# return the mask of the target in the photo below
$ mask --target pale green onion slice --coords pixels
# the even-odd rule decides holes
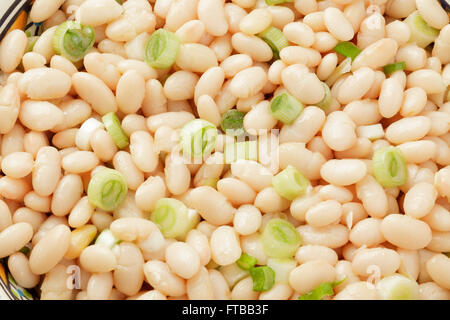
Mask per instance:
[[[29,52],[33,51],[34,46],[37,41],[40,38],[37,36],[32,36],[28,37],[28,39],[27,46],[25,52]]]
[[[308,179],[298,170],[294,167],[289,165],[289,166],[272,178],[272,184],[276,192],[281,196],[289,200],[293,200],[300,195],[304,194],[310,184]]]
[[[83,25],[75,21],[66,21],[58,26],[54,34],[52,41],[53,48],[56,53],[74,62],[82,60],[86,53],[92,48],[95,41],[95,32],[92,27]]]
[[[289,46],[289,42],[281,30],[272,26],[271,26],[262,32],[257,35],[268,44],[272,50],[275,59],[279,59],[280,58],[279,54],[282,49],[288,46]]]
[[[303,104],[291,95],[285,92],[278,95],[272,99],[270,107],[271,111],[273,117],[285,124],[290,124],[294,122],[303,110]]]
[[[375,151],[372,160],[372,170],[374,175],[376,179],[382,186],[387,188],[401,186],[407,181],[408,173],[405,159],[402,153],[398,148],[391,146],[388,147],[380,148]]]
[[[399,62],[386,65],[383,68],[384,73],[387,75],[389,75],[395,72],[400,70],[404,70],[406,67],[406,63],[403,61]]]
[[[322,283],[312,291],[308,293],[302,295],[298,297],[298,300],[322,300],[326,297],[330,297],[330,296],[334,295],[334,288],[346,280],[345,276],[342,280],[331,283],[329,282],[324,282]]]
[[[243,141],[241,142],[233,143],[225,145],[224,155],[225,163],[230,164],[239,160],[250,160],[257,161],[258,157],[258,146],[257,141]]]
[[[102,245],[110,249],[114,248],[113,247],[121,242],[121,240],[114,236],[114,234],[108,229],[104,229],[98,236],[95,242],[95,244]]]
[[[276,5],[286,3],[294,2],[294,0],[265,0],[267,5]]]
[[[244,270],[249,270],[254,267],[257,263],[257,259],[254,257],[246,253],[243,253],[240,258],[236,261],[237,266]]]
[[[377,292],[380,298],[384,300],[417,300],[419,297],[419,286],[417,282],[405,276],[398,274],[394,274],[386,277],[377,282],[376,286]]]
[[[338,43],[334,48],[334,51],[344,56],[353,60],[360,54],[362,50],[360,49],[351,42],[347,41],[346,41]]]
[[[274,258],[292,258],[298,248],[301,244],[301,236],[292,224],[286,220],[277,218],[269,221],[266,225],[262,233],[261,238],[263,249],[267,256]]]
[[[119,149],[123,149],[129,145],[129,140],[123,129],[122,129],[120,121],[114,112],[110,112],[106,114],[102,117],[102,119],[103,123],[108,133],[111,137]]]
[[[351,58],[347,58],[341,62],[332,73],[328,78],[325,83],[330,87],[343,75],[351,71],[351,65],[352,61]]]
[[[228,135],[234,136],[238,136],[243,135],[245,131],[243,127],[243,120],[245,115],[246,114],[242,112],[235,109],[231,109],[223,114],[221,123],[221,127],[224,133]]]
[[[112,211],[118,208],[125,199],[128,191],[127,182],[126,180],[120,172],[116,170],[108,168],[103,168],[96,173],[91,179],[89,183],[87,192],[89,201],[92,205],[106,211]]]
[[[151,66],[155,68],[162,69],[167,69],[171,67],[176,60],[179,52],[180,46],[180,41],[178,37],[173,33],[164,29],[158,29],[157,31],[153,32],[145,47],[145,61]]]
[[[431,43],[435,41],[439,34],[439,30],[432,27],[427,24],[424,19],[420,16],[419,11],[415,11],[409,15],[404,21],[409,28],[411,32],[410,38],[408,42],[412,43],[416,43],[420,47],[425,48]]]
[[[187,208],[184,203],[176,199],[170,198],[162,198],[156,202],[154,211],[151,215],[151,219],[159,228],[165,237],[172,238],[181,239],[192,229],[198,224],[200,218],[196,210],[192,210]]]
[[[320,102],[315,105],[325,111],[328,110],[332,103],[333,99],[330,89],[326,83],[322,82],[324,89],[325,92],[324,97]]]
[[[249,271],[241,269],[236,263],[235,263],[228,265],[224,266],[220,266],[218,269],[219,272],[221,272],[230,288],[231,290],[234,286],[234,285],[249,275]]]
[[[260,292],[270,290],[273,286],[275,282],[275,273],[270,267],[266,266],[261,266],[259,267],[251,268],[250,271],[249,271],[253,281],[253,291]]]
[[[269,258],[267,261],[267,266],[271,267],[274,270],[275,274],[275,283],[289,284],[289,276],[292,270],[297,266],[297,262],[294,259],[290,258]]]
[[[217,137],[217,128],[211,123],[207,121],[200,119],[194,119],[184,125],[180,131],[180,140],[181,148],[183,152],[190,156],[197,157],[195,158],[209,155],[214,148]]]

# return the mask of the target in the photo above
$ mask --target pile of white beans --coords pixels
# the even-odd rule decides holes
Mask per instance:
[[[421,299],[450,299],[450,258],[443,253],[450,252],[450,104],[448,92],[450,81],[450,19],[437,0],[299,0],[271,7],[262,0],[127,0],[122,6],[114,0],[35,0],[30,15],[32,22],[43,22],[43,32],[30,52],[26,52],[27,36],[21,29],[8,33],[0,45],[0,131],[1,135],[0,222],[0,258],[7,259],[10,272],[20,286],[40,289],[42,299],[294,299],[323,283],[346,278],[336,289],[334,299],[380,299],[374,283],[397,272],[418,282]],[[245,112],[244,129],[258,131],[260,149],[276,141],[278,162],[267,164],[243,159],[230,165],[221,162],[225,145],[233,142],[233,137],[220,133],[213,154],[202,164],[163,160],[160,154],[170,154],[177,144],[179,128],[195,118],[202,118],[220,127],[221,115],[233,108]],[[268,220],[279,217],[289,220],[296,228],[304,241],[295,254],[296,265],[285,282],[278,282],[268,291],[255,293],[250,275],[230,287],[219,267],[233,264],[244,253],[254,256],[262,266],[268,261],[258,237]],[[157,226],[148,219],[158,199],[175,197],[200,214],[202,221],[181,241],[163,237]],[[108,165],[124,174],[129,188],[125,202],[112,213],[91,206],[85,193],[93,171]],[[51,40],[58,24],[73,19],[95,28],[95,46],[78,64],[54,53]],[[400,148],[407,162],[408,180],[402,187],[383,188],[372,175],[371,161],[374,150],[391,145]],[[155,29],[167,28],[178,36],[182,44],[173,69],[157,70],[145,63],[143,46]],[[130,147],[119,151],[104,127],[93,131],[86,145],[75,139],[82,122],[116,111],[130,140]],[[324,99],[323,85],[344,58],[332,50],[338,42],[353,39],[362,52],[352,64],[352,71],[339,77],[331,88],[332,106],[325,111],[313,105]],[[281,198],[272,186],[271,178],[289,165],[296,167],[312,182],[308,193],[291,201]],[[402,19],[417,10],[431,27],[441,31],[431,51],[408,42],[411,32]],[[292,125],[282,125],[270,113],[270,99],[275,95],[287,91],[306,106]],[[121,241],[118,251],[88,243],[79,248],[71,248],[74,232],[102,231],[108,227]],[[271,25],[282,30],[290,44],[280,52],[280,59],[273,62],[271,47],[256,35]],[[385,64],[404,61],[406,68],[387,77],[381,69]],[[78,286],[70,286],[72,274],[67,270],[78,270]],[[216,188],[202,185],[205,178],[218,180]],[[18,250],[27,245],[32,249],[28,256]]]

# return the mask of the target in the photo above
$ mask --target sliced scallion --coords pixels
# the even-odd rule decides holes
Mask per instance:
[[[267,5],[276,5],[286,3],[294,2],[294,0],[265,0]]]
[[[118,148],[122,149],[128,146],[129,144],[129,140],[122,128],[121,125],[120,121],[114,112],[110,112],[106,114],[102,117],[102,119],[103,123],[108,133],[111,137]]]
[[[270,290],[273,286],[275,282],[275,273],[270,267],[266,266],[262,266],[258,267],[252,268],[249,271],[253,281],[253,291],[260,292]]]
[[[297,263],[294,259],[290,258],[269,258],[267,261],[267,266],[271,267],[274,270],[275,274],[275,282],[278,283],[288,284],[290,272],[296,267]]]
[[[151,219],[159,228],[165,237],[181,239],[192,229],[198,224],[200,218],[196,210],[192,210],[187,208],[184,203],[176,199],[170,198],[162,198],[156,202],[154,211],[151,215]]]
[[[257,259],[254,257],[246,253],[243,253],[240,258],[236,261],[236,263],[241,269],[245,270],[249,270],[255,266],[257,262]]]
[[[381,299],[386,300],[417,300],[419,297],[419,286],[416,281],[405,276],[399,274],[395,274],[390,276],[385,277],[377,282],[376,286],[377,292]]]
[[[87,192],[89,201],[92,205],[106,211],[112,211],[118,208],[125,199],[128,191],[127,182],[126,180],[120,172],[116,170],[108,168],[103,168],[96,173],[91,179],[89,183]]]
[[[268,44],[272,50],[275,59],[280,59],[279,54],[282,49],[288,46],[289,46],[289,42],[281,30],[272,26],[271,26],[262,32],[257,35]]]
[[[182,151],[188,155],[196,158],[205,156],[210,154],[214,148],[217,137],[217,128],[211,123],[205,120],[199,119],[194,119],[184,125],[180,131],[180,142]]]
[[[228,135],[234,136],[238,136],[243,135],[245,131],[243,127],[243,120],[245,115],[246,114],[242,112],[235,109],[231,109],[223,114],[221,123],[221,127],[224,133]]]
[[[236,263],[232,263],[232,264],[224,266],[220,266],[218,269],[219,272],[221,272],[225,279],[229,287],[233,289],[234,285],[249,275],[248,271],[246,270],[241,269]]]
[[[81,25],[79,22],[73,21],[66,21],[58,26],[54,34],[52,41],[53,48],[55,52],[74,62],[82,60],[85,55],[92,47],[95,41],[95,30],[90,26]]]
[[[322,283],[312,291],[308,293],[302,295],[298,297],[298,300],[321,300],[327,297],[334,295],[334,290],[333,288],[337,286],[346,280],[345,276],[342,280],[335,282],[332,283],[328,282],[324,282]]]
[[[401,186],[406,182],[408,175],[405,158],[402,153],[398,148],[391,146],[387,147],[381,148],[375,151],[372,160],[373,173],[376,179],[382,186],[387,188]]]
[[[341,62],[332,73],[328,78],[325,83],[330,87],[343,75],[351,71],[351,66],[352,60],[351,58],[347,58]]]
[[[304,194],[310,184],[307,178],[301,174],[301,172],[294,167],[289,165],[289,166],[272,178],[272,184],[276,192],[281,196],[289,200],[294,200],[298,196]]]
[[[276,218],[269,221],[266,225],[262,233],[261,239],[263,247],[263,249],[267,256],[274,258],[292,258],[297,249],[301,244],[301,238],[298,232],[292,224],[286,220],[277,218]]]
[[[224,159],[226,164],[230,164],[239,160],[252,160],[257,161],[258,157],[258,146],[257,141],[243,141],[241,142],[233,143],[225,145],[224,155]]]
[[[315,105],[325,111],[331,106],[333,99],[330,89],[326,83],[322,82],[324,89],[325,92],[324,97],[320,102]]]
[[[403,62],[399,62],[386,65],[383,68],[384,73],[387,75],[389,75],[395,72],[400,70],[404,70],[406,67],[406,63],[402,61]]]
[[[178,37],[173,33],[164,29],[159,29],[153,33],[146,44],[145,51],[145,61],[151,66],[155,68],[162,69],[167,69],[171,67],[176,60],[180,47],[180,41]]]
[[[362,50],[360,49],[351,42],[347,41],[346,41],[338,43],[334,48],[334,51],[344,56],[353,60],[360,54]]]
[[[409,39],[409,43],[416,43],[420,47],[425,48],[431,43],[435,41],[439,34],[439,30],[432,27],[428,25],[424,19],[420,16],[419,11],[414,11],[403,21],[409,28],[411,32],[411,35]]]
[[[101,245],[111,249],[116,245],[120,243],[122,241],[121,240],[114,236],[114,234],[108,229],[104,229],[98,236],[95,242],[95,244]]]
[[[272,116],[285,124],[290,124],[294,122],[303,110],[303,104],[291,95],[285,92],[280,94],[273,98],[270,105]]]

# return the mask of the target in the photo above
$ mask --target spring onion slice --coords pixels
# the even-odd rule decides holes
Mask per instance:
[[[294,0],[265,0],[266,4],[269,5],[276,5],[286,3],[294,2]]]
[[[312,291],[308,293],[302,295],[298,297],[298,300],[321,300],[325,298],[326,297],[334,295],[334,291],[333,288],[337,286],[347,279],[346,278],[345,276],[342,280],[335,282],[332,283],[328,282],[324,282],[322,283]]]
[[[405,276],[399,274],[395,274],[390,276],[385,277],[377,282],[376,286],[377,292],[381,299],[386,300],[417,300],[419,297],[419,286],[416,281]]]
[[[58,26],[54,34],[52,41],[54,51],[59,54],[74,62],[82,60],[85,55],[92,47],[95,41],[95,30],[90,26],[81,25],[79,22],[73,21],[66,21]]]
[[[322,82],[324,89],[325,92],[324,97],[320,102],[315,105],[325,111],[331,106],[333,99],[330,89],[326,83]]]
[[[402,61],[403,62],[399,62],[391,64],[385,65],[383,68],[384,73],[387,75],[389,75],[395,72],[400,70],[404,70],[406,67],[406,63]]]
[[[122,173],[116,170],[108,168],[103,168],[96,173],[91,179],[89,183],[87,192],[89,201],[93,206],[98,207],[106,211],[112,211],[118,208],[123,201],[125,200],[128,190],[127,182]]]
[[[239,160],[250,160],[257,161],[258,157],[258,146],[257,141],[244,141],[240,142],[225,145],[224,155],[225,163],[230,164]]]
[[[122,128],[121,125],[120,121],[114,112],[110,112],[110,113],[105,114],[102,118],[103,123],[108,133],[111,137],[118,148],[122,149],[128,146],[129,144],[129,140]]]
[[[263,249],[267,256],[274,258],[292,258],[300,244],[302,240],[298,232],[292,224],[286,220],[277,218],[276,218],[269,221],[266,225],[262,233],[261,238]]]
[[[273,286],[275,282],[275,273],[270,267],[266,266],[262,266],[258,267],[255,267],[250,269],[249,271],[253,281],[253,291],[259,292],[264,291],[270,290]]]
[[[224,133],[228,135],[234,136],[238,136],[243,135],[245,131],[243,127],[243,122],[245,114],[245,113],[242,112],[235,109],[231,109],[223,114],[221,123],[221,127]]]
[[[435,41],[439,34],[439,30],[429,26],[424,19],[420,16],[419,11],[415,11],[409,15],[404,21],[409,28],[411,32],[410,38],[408,42],[415,43],[420,47],[425,48],[431,43]]]
[[[272,99],[270,107],[271,111],[273,117],[285,124],[290,124],[294,122],[303,110],[303,104],[291,95],[285,92],[278,95]]]
[[[328,78],[325,83],[330,87],[343,75],[351,71],[351,66],[352,60],[351,58],[347,58],[341,62],[332,73]]]
[[[269,45],[273,52],[273,55],[275,59],[279,59],[280,58],[279,54],[282,49],[288,46],[289,46],[289,42],[281,30],[272,26],[271,26],[262,32],[257,35]]]
[[[288,284],[289,282],[289,276],[291,271],[297,266],[297,262],[294,259],[290,258],[269,258],[267,261],[267,266],[271,267],[274,270],[275,274],[275,283],[281,283]]]
[[[342,55],[353,60],[360,54],[362,50],[360,49],[351,42],[347,41],[346,41],[338,43],[333,50],[337,53],[341,54]]]
[[[211,123],[207,121],[200,119],[194,119],[183,126],[180,132],[180,140],[181,148],[183,152],[190,156],[197,157],[203,157],[201,156],[209,155],[215,146],[216,138],[217,140],[217,128]]]
[[[249,270],[255,266],[257,262],[257,259],[254,257],[246,253],[243,253],[240,258],[236,261],[237,266],[244,270]]]
[[[145,51],[145,61],[151,66],[158,69],[167,69],[171,67],[176,60],[180,47],[180,41],[178,37],[173,33],[164,29],[159,29],[153,33],[146,44]]]
[[[375,151],[372,160],[373,172],[376,179],[383,187],[395,187],[403,185],[406,182],[408,175],[406,164],[406,162],[402,153],[398,148],[391,146],[387,147],[381,148]]]
[[[232,264],[224,266],[220,266],[218,269],[219,272],[221,272],[230,288],[231,290],[234,286],[234,285],[249,275],[249,271],[241,269],[236,263],[232,263]]]
[[[28,39],[27,46],[25,52],[29,52],[33,51],[34,46],[37,41],[40,38],[37,36],[32,36],[28,37]]]
[[[111,249],[116,245],[120,243],[122,241],[121,240],[114,236],[114,234],[108,229],[104,229],[98,236],[95,242],[95,244],[102,245]]]
[[[156,202],[155,208],[151,215],[151,219],[159,228],[165,237],[181,239],[192,229],[197,225],[200,219],[196,210],[188,209],[184,204],[184,203],[176,199],[170,198],[162,198]]]
[[[304,194],[310,184],[308,179],[298,170],[294,167],[289,165],[289,166],[272,178],[272,184],[276,192],[281,196],[289,200],[293,200],[300,195]]]

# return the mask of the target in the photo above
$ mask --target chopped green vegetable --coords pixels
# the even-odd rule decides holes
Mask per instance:
[[[395,72],[400,70],[404,70],[406,67],[406,63],[402,61],[403,62],[392,63],[394,64],[389,64],[383,67],[383,70],[386,75],[389,75]]]
[[[289,42],[281,30],[272,26],[271,26],[262,32],[257,35],[268,44],[271,48],[275,59],[279,59],[280,58],[279,54],[282,49],[288,46],[289,46]]]
[[[40,38],[37,36],[29,36],[28,38],[27,47],[25,51],[28,52],[29,52],[33,51],[34,46],[37,41]]]
[[[209,155],[214,148],[217,137],[217,128],[211,123],[207,121],[200,119],[194,119],[183,126],[180,132],[180,139],[181,149],[188,155],[195,157],[195,158],[204,156],[205,155]]]
[[[192,229],[198,224],[200,218],[196,210],[192,210],[187,208],[184,203],[176,199],[170,198],[162,198],[156,202],[154,211],[151,215],[151,219],[159,228],[165,237],[181,239]]]
[[[328,78],[326,81],[327,86],[330,87],[343,75],[351,71],[351,66],[352,60],[351,58],[347,58],[341,62],[332,73]]]
[[[385,277],[377,282],[376,286],[377,292],[380,298],[384,300],[417,300],[419,297],[419,286],[416,281],[405,276],[399,274],[395,274],[390,276]]]
[[[256,258],[251,256],[246,253],[243,253],[240,258],[236,261],[236,263],[241,269],[245,270],[249,270],[255,266],[257,262],[257,260]]]
[[[257,161],[258,157],[258,148],[257,141],[241,141],[243,142],[238,142],[225,145],[224,155],[225,163],[230,164],[238,160],[252,160]]]
[[[269,221],[266,225],[262,233],[261,239],[263,247],[263,249],[267,256],[275,258],[290,258],[294,255],[302,240],[298,232],[292,224],[286,220],[277,218],[276,218]]]
[[[28,253],[32,250],[27,246],[25,246],[18,251],[24,253],[22,254],[28,255]]]
[[[290,124],[294,122],[303,110],[303,104],[294,97],[285,92],[280,94],[273,98],[270,105],[272,116],[285,124]]]
[[[108,133],[111,137],[118,148],[122,149],[128,146],[129,144],[129,140],[123,129],[122,129],[120,121],[114,112],[110,112],[106,114],[102,117],[102,119],[103,123]]]
[[[304,194],[310,184],[308,179],[301,174],[301,172],[292,166],[289,166],[272,178],[272,184],[276,192],[281,196],[289,200],[294,200],[298,196]]]
[[[335,282],[332,283],[328,282],[324,282],[322,283],[316,288],[312,291],[308,293],[302,295],[298,297],[298,300],[321,300],[325,298],[326,297],[334,295],[334,291],[333,288],[344,282],[347,278],[345,276],[342,280]]]
[[[145,50],[145,61],[151,66],[158,69],[167,69],[171,67],[176,60],[179,52],[180,46],[180,41],[178,37],[173,33],[164,29],[158,29],[157,31],[153,32],[146,45]]]
[[[249,271],[253,281],[253,291],[259,292],[264,291],[270,290],[273,286],[275,282],[274,280],[275,278],[275,273],[270,267],[266,266],[261,266],[259,267],[251,268]]]
[[[373,173],[377,181],[384,187],[395,187],[403,185],[406,181],[408,176],[408,170],[407,172],[406,162],[402,153],[398,148],[391,146],[387,147],[381,148],[375,151],[372,159]]]
[[[221,272],[225,279],[230,289],[234,287],[234,285],[249,275],[249,272],[238,267],[236,263],[232,263],[232,264],[224,266],[219,266],[218,271]]]
[[[242,112],[235,109],[231,109],[223,114],[221,123],[221,127],[225,134],[233,136],[238,136],[243,135],[245,131],[243,127],[243,120],[245,115],[246,114]]]
[[[290,3],[295,1],[293,0],[265,0],[267,5],[276,5],[286,3]]]
[[[329,86],[324,82],[322,82],[324,89],[325,93],[324,94],[324,98],[318,103],[315,105],[325,111],[328,110],[332,103],[333,99]]]
[[[411,35],[409,39],[409,43],[416,43],[420,47],[425,48],[431,43],[435,41],[439,34],[439,30],[432,27],[427,24],[424,19],[420,16],[419,11],[414,11],[403,21],[409,28],[411,32]]]
[[[338,43],[334,48],[334,51],[344,56],[353,60],[360,54],[362,50],[360,49],[351,42],[347,41],[346,41]]]
[[[128,191],[127,181],[119,171],[109,168],[105,168],[98,171],[91,179],[89,183],[87,192],[89,201],[92,205],[106,211],[112,211],[118,208],[125,199]]]
[[[52,41],[53,48],[55,52],[74,62],[82,60],[86,53],[93,47],[95,40],[95,30],[90,26],[85,26],[75,21],[66,21],[58,26],[54,34]]]
[[[104,229],[98,236],[95,242],[95,244],[102,245],[111,249],[116,245],[120,243],[122,241],[121,240],[114,236],[114,234],[108,229]]]
[[[288,284],[289,282],[289,276],[292,270],[297,266],[297,262],[294,259],[290,258],[269,258],[267,261],[267,266],[271,267],[274,270],[275,274],[275,282],[278,283]]]

